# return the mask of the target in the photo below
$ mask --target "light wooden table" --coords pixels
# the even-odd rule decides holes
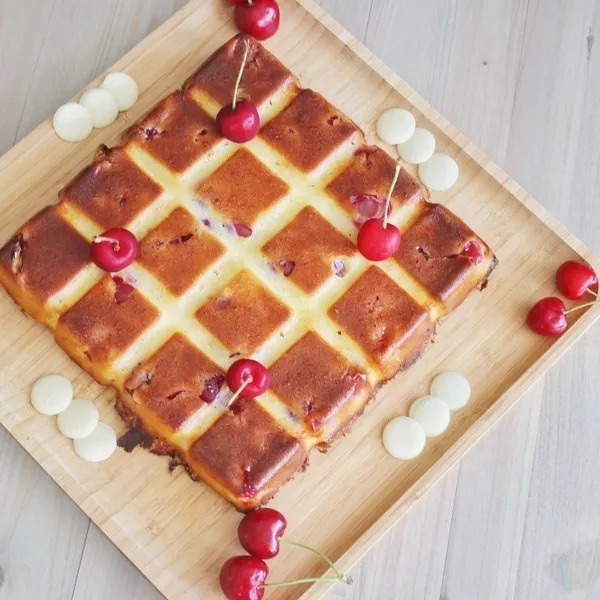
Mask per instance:
[[[600,330],[597,326],[520,403],[353,571],[354,586],[336,589],[327,600],[598,600],[600,594]],[[594,33],[600,34],[600,0],[321,0],[321,4],[471,138],[599,254],[600,248],[600,42],[594,45]],[[62,103],[180,7],[186,0],[0,0],[0,154],[8,149]],[[154,600],[162,597],[0,426],[0,600]]]

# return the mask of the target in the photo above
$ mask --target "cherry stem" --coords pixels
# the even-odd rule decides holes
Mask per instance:
[[[114,251],[119,251],[120,247],[119,241],[117,239],[103,236],[97,236],[93,238],[92,242],[94,243],[98,243],[105,242],[112,243]]]
[[[246,46],[240,70],[239,71],[234,90],[232,105],[232,109],[235,110],[237,105],[239,89],[244,70],[246,65],[250,49],[250,45],[246,43]]]
[[[333,571],[339,580],[346,581],[346,576],[338,570],[332,561],[322,552],[316,549],[304,544],[283,538],[282,541],[288,544],[305,549],[319,556]]]
[[[585,290],[597,298],[600,299],[600,298],[599,294],[595,292],[589,288],[588,288]]]
[[[234,394],[227,404],[227,408],[233,404],[243,391],[249,384],[253,382],[253,377],[251,376],[244,380],[242,384]]]
[[[289,586],[306,583],[312,583],[326,581],[340,581],[340,579],[336,577],[321,577],[319,578],[305,578],[294,580],[282,582],[268,583],[262,585],[261,587],[280,587]],[[348,581],[345,582],[349,583]]]
[[[600,300],[596,300],[594,301],[581,304],[563,312],[566,315],[577,310],[578,310],[592,306],[596,304],[600,304]]]
[[[384,210],[384,214],[383,229],[387,228],[389,212],[390,205],[392,196],[399,178],[400,173],[402,168],[402,161],[397,161],[396,167],[394,176],[389,192],[387,196]]]

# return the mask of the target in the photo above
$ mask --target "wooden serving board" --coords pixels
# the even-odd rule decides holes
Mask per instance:
[[[439,148],[455,156],[462,173],[458,184],[446,194],[433,194],[433,200],[447,205],[487,241],[501,260],[484,293],[475,293],[441,325],[436,341],[412,368],[384,387],[348,437],[339,440],[327,454],[313,454],[309,469],[283,488],[272,504],[289,517],[288,537],[321,548],[347,570],[467,451],[600,314],[600,305],[575,314],[569,331],[556,341],[532,334],[523,324],[527,309],[537,298],[555,293],[554,270],[563,260],[581,257],[600,268],[597,258],[428,104],[310,0],[282,0],[282,31],[266,44],[308,87],[314,88],[358,123],[374,143],[373,124],[382,109],[400,105],[412,111],[420,125],[434,132]],[[169,476],[166,460],[137,449],[131,456],[119,450],[109,461],[96,465],[85,463],[74,454],[70,442],[58,433],[54,418],[38,415],[28,404],[29,385],[41,374],[57,372],[73,378],[77,395],[97,400],[102,418],[121,432],[124,428],[113,409],[114,391],[98,385],[56,346],[49,331],[21,313],[5,293],[0,292],[0,422],[113,541],[169,599],[221,599],[216,576],[224,559],[241,551],[235,536],[240,514],[203,484],[194,483],[180,470]],[[56,137],[48,120],[0,159],[0,244],[41,207],[56,201],[58,190],[88,162],[99,144],[115,145],[121,132],[194,71],[206,57],[235,33],[229,9],[223,0],[193,0],[109,70],[127,70],[140,84],[141,96],[135,107],[107,129],[97,130],[82,144],[65,144]],[[429,442],[420,458],[409,462],[394,461],[380,445],[381,428],[390,417],[407,413],[410,402],[427,391],[432,375],[446,369],[458,369],[470,379],[474,395],[469,406],[454,415],[446,434]],[[323,573],[323,565],[310,554],[285,548],[271,564],[274,580]],[[330,583],[284,589],[274,591],[269,598],[322,598]]]

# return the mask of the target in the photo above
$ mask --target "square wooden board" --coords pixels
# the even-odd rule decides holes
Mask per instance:
[[[433,194],[433,200],[447,205],[490,244],[501,261],[484,293],[475,293],[441,325],[435,342],[414,366],[384,387],[348,437],[339,440],[327,454],[313,453],[309,469],[283,488],[271,504],[289,517],[288,537],[324,549],[344,570],[350,567],[485,433],[520,396],[600,315],[600,305],[576,315],[568,332],[555,342],[530,333],[522,323],[528,307],[538,298],[555,293],[554,270],[564,259],[582,258],[600,267],[592,253],[411,89],[310,0],[281,0],[283,18],[280,33],[266,44],[300,79],[302,84],[321,93],[363,128],[374,144],[373,123],[382,110],[395,105],[410,109],[419,125],[434,132],[439,148],[455,157],[462,173],[458,184],[446,194]],[[82,462],[56,428],[55,419],[37,414],[27,401],[30,384],[41,374],[57,372],[73,378],[76,395],[97,400],[102,417],[120,432],[125,429],[113,409],[114,391],[98,385],[56,346],[50,332],[20,311],[5,293],[0,293],[0,422],[168,599],[222,599],[216,579],[223,560],[241,551],[235,536],[240,514],[203,484],[193,483],[181,469],[169,476],[166,460],[137,449],[131,456],[119,450],[109,461],[96,465]],[[99,144],[116,145],[121,132],[186,79],[215,49],[235,34],[230,11],[223,0],[193,0],[108,70],[125,70],[135,77],[142,91],[138,103],[108,128],[96,131],[82,144],[67,144],[57,139],[48,120],[0,159],[1,244],[42,206],[56,202],[58,190],[87,164]],[[470,405],[453,416],[446,434],[428,442],[424,453],[412,462],[396,462],[385,453],[380,442],[381,429],[390,417],[406,413],[412,400],[427,392],[430,380],[438,371],[457,368],[469,378],[474,393]],[[286,548],[270,565],[276,580],[322,573],[323,565],[311,554]],[[278,589],[269,598],[321,598],[331,584]]]

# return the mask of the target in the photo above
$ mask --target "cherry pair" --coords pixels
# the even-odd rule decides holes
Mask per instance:
[[[318,581],[343,581],[351,584],[350,578],[341,573],[330,560],[321,552],[308,546],[282,538],[288,523],[284,516],[277,510],[266,508],[262,508],[246,515],[242,520],[238,528],[238,535],[240,543],[250,555],[232,557],[225,562],[220,573],[220,585],[228,600],[260,600],[263,596],[266,587],[278,587]],[[325,561],[335,574],[331,577],[315,578],[306,578],[278,583],[265,583],[269,573],[269,567],[264,560],[275,557],[279,553],[280,541],[303,548],[315,553]]]
[[[567,261],[560,266],[556,274],[556,281],[559,291],[566,297],[572,300],[580,300],[588,293],[596,298],[592,301],[583,303],[567,310],[563,301],[556,297],[547,297],[540,300],[531,308],[527,316],[527,324],[533,331],[546,336],[560,336],[568,327],[567,315],[574,311],[585,308],[599,302],[598,289],[598,278],[591,266],[586,263],[577,261]]]
[[[238,98],[240,85],[243,73],[246,66],[250,50],[250,46],[246,45],[241,65],[235,85],[233,93],[233,100],[231,104],[223,107],[219,112],[216,119],[220,133],[227,139],[236,143],[245,143],[251,140],[257,136],[260,129],[260,117],[256,105],[249,100],[241,99]]]
[[[222,136],[235,143],[245,143],[256,137],[260,129],[260,117],[256,105],[249,100],[238,98],[241,79],[247,63],[250,48],[247,44],[243,57],[242,62],[234,88],[232,104],[222,107],[217,116],[217,125]],[[279,7],[276,0],[230,0],[235,5],[234,16],[236,25],[240,30],[249,34],[259,40],[264,40],[274,35],[279,26],[280,16]]]

